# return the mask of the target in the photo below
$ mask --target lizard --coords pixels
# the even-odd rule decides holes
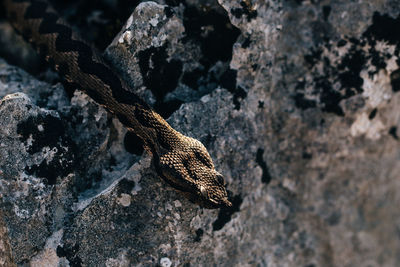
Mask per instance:
[[[62,19],[46,0],[2,0],[8,18],[15,30],[23,36],[46,60],[54,65],[55,70],[69,83],[80,89],[97,103],[119,119],[126,128],[142,139],[146,151],[151,155],[157,175],[191,201],[205,208],[227,208],[232,206],[226,191],[224,177],[216,170],[211,157],[204,145],[196,139],[186,136],[172,128],[164,119],[136,94],[132,92],[124,81],[116,73],[103,58],[98,50],[87,42]]]

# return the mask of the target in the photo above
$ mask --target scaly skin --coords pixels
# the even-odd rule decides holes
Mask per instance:
[[[183,135],[175,130],[158,114],[146,103],[126,86],[125,82],[119,78],[105,62],[98,51],[91,46],[69,27],[45,1],[4,0],[4,7],[12,25],[19,32],[44,56],[46,60],[54,64],[56,70],[64,76],[67,82],[72,83],[81,89],[95,101],[117,117],[128,130],[133,132],[143,140],[146,150],[153,155],[153,162],[159,176],[193,202],[207,208],[218,208],[231,206],[226,193],[223,176],[216,171],[211,158],[205,147],[197,140]]]

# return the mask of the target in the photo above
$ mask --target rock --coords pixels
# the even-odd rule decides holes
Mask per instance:
[[[161,5],[154,2],[145,2],[140,4],[129,18],[123,28],[106,50],[105,55],[128,82],[131,88],[144,97],[162,115],[167,117],[174,111],[178,109],[183,102],[195,101],[214,90],[230,72],[229,67],[229,61],[232,55],[232,45],[239,34],[239,30],[231,26],[223,9],[218,5],[208,7],[204,10],[193,5],[172,7],[167,5]]]
[[[71,100],[63,93],[61,85],[52,86],[38,81],[19,69],[0,62],[0,95],[5,96],[0,103],[0,179],[1,207],[9,239],[15,262],[19,264],[73,266],[181,266],[197,265],[256,266],[396,266],[400,263],[399,219],[400,189],[399,93],[400,9],[397,1],[341,2],[283,1],[279,2],[247,1],[201,1],[181,1],[148,2],[140,4],[106,51],[106,55],[133,88],[165,116],[174,128],[203,142],[208,149],[218,170],[224,174],[233,208],[220,210],[206,210],[192,204],[158,178],[148,155],[136,156],[128,152],[132,143],[119,123],[84,95],[75,92]]]
[[[8,230],[3,219],[4,216],[0,209],[0,266],[9,266],[11,267],[16,266],[12,255],[12,249],[9,240],[8,234]]]
[[[65,204],[60,199],[68,200],[68,193],[59,198],[55,197],[56,192],[52,190],[53,186],[58,188],[61,193],[67,186],[72,177],[68,177],[73,163],[73,155],[69,150],[68,144],[69,140],[64,134],[60,118],[55,111],[48,111],[35,106],[29,98],[22,92],[5,96],[0,103],[0,139],[1,185],[2,208],[6,224],[8,226],[12,249],[16,262],[30,259],[35,253],[46,241],[47,236],[51,234],[49,226],[53,223],[62,224],[62,222],[54,221],[63,217],[61,213],[65,213]],[[62,182],[57,180],[58,176],[64,178]]]
[[[56,261],[45,256],[55,258],[57,246],[48,246],[48,239],[57,232],[62,231],[58,238],[59,242],[62,236],[64,221],[69,220],[73,210],[84,207],[93,197],[113,183],[119,172],[124,173],[136,158],[123,149],[124,130],[119,122],[109,120],[106,111],[95,104],[86,96],[77,91],[71,101],[66,97],[61,85],[52,86],[36,80],[25,72],[0,61],[2,80],[1,87],[5,93],[22,89],[31,96],[21,93],[8,94],[0,101],[0,170],[1,178],[0,189],[4,219],[9,231],[9,235],[15,261],[19,263],[32,260],[31,264],[36,264]],[[40,256],[36,255],[38,251],[46,248],[46,253]]]

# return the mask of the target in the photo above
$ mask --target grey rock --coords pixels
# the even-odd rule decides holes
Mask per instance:
[[[22,92],[31,98],[35,104],[41,107],[46,107],[53,110],[61,110],[68,106],[68,100],[65,91],[60,83],[50,87],[48,83],[39,81],[33,78],[23,70],[11,65],[7,64],[7,62],[0,58],[0,74],[1,78],[0,83],[0,97],[17,92]]]
[[[3,266],[9,266],[11,267],[16,266],[12,255],[12,250],[8,235],[8,229],[4,221],[4,216],[1,210],[0,211],[0,244],[1,242],[0,251],[0,265]]]
[[[71,101],[66,97],[61,85],[52,86],[36,80],[25,72],[2,61],[2,88],[4,92],[23,90],[29,92],[31,97],[23,93],[8,94],[0,101],[0,160],[1,188],[0,192],[5,224],[7,225],[14,258],[17,263],[27,262],[42,265],[46,262],[62,261],[55,253],[64,231],[64,224],[72,215],[74,210],[86,205],[93,197],[106,188],[135,161],[135,157],[126,152],[122,145],[125,131],[119,122],[110,119],[105,110],[93,103],[87,96],[77,91]],[[43,250],[43,254],[36,255],[39,250]],[[48,241],[57,238],[57,243]]]
[[[173,112],[165,112],[170,108],[178,105],[183,102],[195,101],[204,95],[209,93],[216,88],[224,73],[228,71],[232,48],[232,44],[239,34],[239,30],[231,26],[224,10],[214,1],[214,7],[204,3],[205,12],[202,7],[198,8],[190,3],[188,7],[180,6],[172,7],[151,2],[140,3],[127,21],[122,30],[114,39],[105,51],[105,55],[128,82],[133,91],[138,93],[150,103],[154,105],[157,110],[168,116]],[[217,45],[212,43],[217,41]]]
[[[29,259],[34,255],[38,247],[42,246],[51,232],[47,225],[60,222],[54,221],[63,212],[65,203],[61,202],[62,199],[68,200],[68,194],[52,198],[53,190],[50,184],[55,184],[61,193],[67,187],[71,179],[68,175],[72,161],[71,154],[66,144],[67,140],[62,134],[60,117],[53,111],[44,110],[34,105],[24,93],[16,93],[5,96],[0,103],[0,137],[1,186],[2,209],[4,209],[5,222],[9,228],[9,235],[14,255],[17,262]],[[62,182],[57,183],[56,179],[61,176],[68,177]]]
[[[198,266],[396,266],[400,264],[400,213],[398,207],[400,203],[400,118],[399,113],[400,95],[399,52],[400,4],[394,0],[361,2],[357,1],[239,1],[218,0],[219,4],[211,1],[190,1],[179,5],[173,1],[141,3],[106,52],[106,56],[137,92],[161,110],[177,99],[183,104],[164,113],[172,113],[168,120],[174,128],[203,142],[209,150],[217,168],[225,177],[233,208],[228,210],[206,210],[192,204],[158,178],[148,155],[134,156],[127,152],[125,131],[117,121],[79,92],[69,102],[59,85],[52,87],[0,61],[0,95],[5,96],[0,103],[0,171],[1,205],[15,261],[19,264],[62,266]],[[165,92],[163,88],[171,62],[177,62],[181,69],[173,78],[173,85]],[[218,57],[226,47],[217,36],[229,28],[234,29],[224,37],[231,38],[231,55]],[[200,69],[193,84],[185,85],[186,77],[196,69]],[[50,168],[54,169],[53,175],[40,175]],[[48,127],[50,120],[58,127]],[[213,46],[217,54],[208,53]]]

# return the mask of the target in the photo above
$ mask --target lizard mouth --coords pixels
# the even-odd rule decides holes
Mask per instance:
[[[191,202],[198,205],[203,208],[212,209],[224,208],[228,208],[232,207],[232,203],[226,198],[221,201],[217,202],[217,201],[200,197],[196,194],[191,193],[193,192],[182,191],[178,189],[177,190],[178,192]]]
[[[195,186],[184,179],[177,172],[171,171],[172,169],[163,168],[160,163],[158,155],[155,153],[153,156],[153,162],[156,170],[159,177],[163,180],[191,202],[197,204],[202,207],[209,209],[228,208],[232,206],[231,202],[229,201],[226,193],[225,188],[223,190],[219,188],[219,192],[216,195],[212,194],[210,196],[207,190],[203,191],[196,188],[198,186]]]
[[[232,207],[232,203],[227,199],[229,198],[223,198],[222,200],[218,201],[216,201],[212,199],[201,199],[204,200],[200,203],[196,203],[203,207],[206,208],[212,209],[221,208],[228,208]]]

